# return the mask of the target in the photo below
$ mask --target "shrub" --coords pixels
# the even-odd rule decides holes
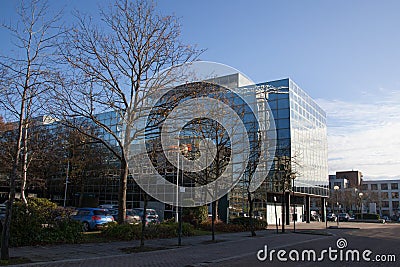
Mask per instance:
[[[246,231],[245,227],[241,225],[230,224],[226,224],[219,220],[216,220],[215,223],[215,231],[220,232],[241,232]],[[211,227],[212,227],[211,220],[209,220],[200,224],[200,228],[204,230],[210,231],[212,230]]]
[[[379,220],[380,218],[379,214],[364,214],[358,213],[356,214],[355,215],[355,219],[374,220]]]
[[[82,235],[82,225],[79,221],[75,221],[70,219],[61,219],[63,220],[58,220],[51,229],[53,233],[55,233],[57,237],[55,241],[58,242],[62,241],[64,243],[77,243],[81,241],[83,236]]]
[[[120,224],[122,225],[111,225],[105,229],[104,229],[102,233],[106,238],[122,240],[131,240],[140,239],[141,233],[141,225]],[[144,232],[145,239],[170,238],[178,236],[178,223],[162,223],[160,224],[152,224],[145,228],[145,234]],[[194,227],[188,223],[182,223],[182,236],[190,236],[194,234]]]
[[[81,223],[67,219],[60,219],[64,208],[58,208],[56,204],[46,199],[32,198],[28,200],[28,206],[21,202],[15,202],[13,206],[13,213],[10,232],[10,246],[20,246],[44,244],[63,243],[76,243],[80,241],[82,237],[81,230]]]
[[[195,226],[196,227],[203,222],[208,220],[208,207],[206,206],[198,206],[200,207],[196,207],[184,208],[183,211],[182,218],[183,222],[186,222],[191,224]]]
[[[252,218],[246,217],[240,217],[233,219],[231,222],[232,224],[241,225],[247,230],[250,230],[250,219]],[[267,222],[265,221],[253,218],[253,222],[255,230],[261,230],[266,229],[267,225]]]
[[[102,231],[102,235],[108,238],[122,240],[128,240],[139,239],[140,237],[141,229],[141,225],[121,224],[109,224],[107,228],[106,228]]]

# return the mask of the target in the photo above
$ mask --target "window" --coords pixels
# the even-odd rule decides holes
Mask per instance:
[[[391,195],[393,199],[398,199],[399,197],[399,192],[392,192]]]
[[[371,190],[378,190],[378,185],[376,184],[371,184]]]
[[[334,186],[339,186],[337,187],[341,188],[341,182],[334,182]]]
[[[279,102],[275,101],[268,101],[268,102],[270,109],[277,109],[277,103]]]
[[[392,201],[392,208],[393,210],[397,210],[399,207],[399,201]]]
[[[281,120],[277,120],[276,127],[280,129],[285,128],[290,128],[289,121],[288,119],[279,119]]]
[[[283,119],[291,117],[288,115],[290,114],[289,109],[279,109],[277,113],[277,118],[279,119]]]
[[[106,210],[94,210],[93,213],[95,215],[107,215],[110,213]]]
[[[392,191],[394,188],[395,190],[398,189],[398,183],[391,183],[391,187]]]
[[[382,201],[382,207],[387,208],[389,207],[389,201]]]
[[[85,210],[81,210],[79,211],[78,211],[77,215],[85,216],[90,214],[90,211]]]
[[[278,102],[278,108],[280,109],[284,109],[289,108],[289,100],[287,99],[279,99]]]
[[[388,199],[388,192],[381,192],[381,198],[384,199]]]
[[[277,134],[278,138],[281,139],[286,139],[290,138],[290,129],[278,129]]]
[[[388,184],[384,183],[385,184],[381,184],[381,190],[388,190]]]
[[[368,184],[362,184],[361,189],[362,187],[363,192],[364,191],[368,190]]]

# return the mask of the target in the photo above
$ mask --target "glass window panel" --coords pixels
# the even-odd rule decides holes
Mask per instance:
[[[289,108],[289,101],[286,97],[285,99],[282,99],[278,100],[278,108],[281,109],[286,108],[284,109]]]
[[[278,129],[278,138],[281,139],[286,138],[290,138],[290,129]]]
[[[277,109],[278,105],[277,106],[277,101],[268,101],[268,102],[270,109]]]
[[[288,94],[282,93],[281,93],[277,95],[279,96],[277,98],[281,100],[284,99],[288,99]],[[282,92],[282,90],[280,91]]]
[[[284,128],[289,128],[289,120],[287,119],[279,119],[281,120],[277,120],[277,128],[281,129]]]
[[[361,188],[363,189],[361,190],[368,190],[368,184],[362,184]]]
[[[278,94],[272,94],[274,93],[268,95],[268,101],[274,101],[278,99]]]
[[[289,118],[289,109],[280,109],[279,111],[278,109],[277,119],[288,118]]]

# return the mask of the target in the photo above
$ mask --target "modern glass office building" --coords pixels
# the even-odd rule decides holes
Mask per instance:
[[[290,79],[283,79],[263,83],[252,86],[257,94],[257,98],[268,103],[275,122],[276,140],[276,148],[274,162],[262,186],[257,190],[256,195],[255,207],[256,213],[263,217],[267,216],[271,221],[272,205],[274,201],[285,206],[286,215],[286,221],[289,222],[289,216],[295,208],[299,220],[310,220],[310,197],[322,198],[320,210],[324,216],[324,204],[329,192],[327,157],[327,137],[326,114],[311,97]],[[248,212],[246,190],[240,183],[231,191],[229,204],[231,214]],[[283,212],[279,204],[279,213]],[[269,137],[274,136],[268,133]],[[260,108],[259,112],[263,112]],[[268,208],[270,211],[268,216]]]
[[[252,163],[263,164],[267,168],[264,181],[255,193],[255,210],[261,214],[267,214],[268,206],[275,201],[285,203],[287,215],[291,204],[295,203],[302,208],[302,213],[309,213],[309,207],[310,197],[327,198],[328,192],[327,142],[326,115],[315,101],[290,79],[285,79],[261,83],[253,85],[246,84],[240,74],[234,74],[207,81],[208,86],[214,90],[219,89],[209,84],[216,80],[219,88],[226,86],[245,93],[258,116],[259,120],[266,122],[254,127],[252,125],[250,113],[243,108],[241,117],[250,136],[250,146],[255,152],[256,159]],[[109,165],[95,173],[88,173],[80,186],[70,184],[66,196],[68,205],[75,204],[82,188],[100,204],[107,203],[117,204],[118,198],[119,172],[118,162],[111,156],[102,160]],[[220,202],[224,203],[225,211],[229,210],[231,214],[248,213],[246,180],[251,172],[249,164],[243,177]],[[272,140],[275,147],[272,164],[268,165],[258,159],[259,155],[256,148],[257,136],[260,132]],[[131,174],[128,178],[127,207],[140,207],[142,200],[142,193]],[[97,115],[97,118],[116,132],[122,134],[121,120],[115,112],[108,112]],[[53,200],[61,201],[65,199],[64,193],[65,177],[61,175],[48,184]],[[167,162],[166,157],[158,157],[156,161],[162,161],[164,165],[158,165],[158,172],[164,174],[165,180],[175,184],[177,175],[177,169]],[[192,136],[185,136],[186,145],[191,145],[189,156],[195,158],[198,151],[197,144],[199,133]],[[247,105],[235,99],[234,94],[229,93],[224,101],[238,111]],[[161,214],[165,212],[172,215],[173,208],[171,204],[160,203],[155,204]],[[109,134],[99,128],[99,134],[111,145],[116,145],[116,140]],[[183,134],[187,135],[197,127],[196,123],[188,124]],[[210,93],[206,86],[200,95],[204,96],[218,95],[217,91]],[[227,138],[223,154],[230,154],[230,142]],[[190,172],[180,172],[183,180],[190,179]],[[274,127],[268,127],[267,121],[273,116]],[[148,143],[156,146],[158,137]],[[183,90],[191,84],[178,86]],[[188,97],[187,93],[181,93],[183,99]],[[203,125],[211,122],[203,119]],[[189,182],[182,181],[181,185]],[[235,155],[226,157],[231,159]],[[196,182],[191,184],[196,187]],[[147,165],[142,168],[147,169]],[[141,175],[136,173],[132,175]]]
[[[327,139],[326,114],[318,105],[318,104],[290,79],[276,80],[258,86],[267,86],[270,92],[268,95],[268,103],[274,116],[277,130],[277,149],[276,153],[277,157],[285,156],[290,158],[292,174],[295,182],[294,187],[295,192],[318,196],[328,196]]]

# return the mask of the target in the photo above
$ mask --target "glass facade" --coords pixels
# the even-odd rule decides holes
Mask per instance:
[[[281,202],[282,192],[286,191],[295,192],[297,197],[293,202],[303,203],[301,195],[309,195],[317,197],[327,197],[329,193],[328,168],[327,161],[327,138],[326,115],[316,102],[292,81],[288,79],[284,79],[257,84],[251,88],[257,93],[259,118],[268,117],[264,112],[271,112],[274,118],[275,129],[266,130],[268,138],[275,138],[274,142],[276,146],[274,162],[262,186],[257,190],[255,195],[254,210],[264,214],[266,208],[265,203],[274,201],[273,195],[277,197],[277,201]],[[243,184],[239,183],[230,193],[230,213],[234,215],[239,212],[248,212],[247,193]],[[267,102],[271,111],[263,109]]]
[[[328,188],[327,143],[326,113],[318,106],[318,104],[290,79],[281,79],[283,80],[272,81],[257,85],[266,87],[268,93],[267,100],[275,119],[277,135],[277,144],[276,157],[278,160],[284,158],[289,159],[289,167],[291,175],[291,185],[295,192],[303,193],[318,196],[328,196]],[[269,182],[276,180],[276,172],[272,171],[269,175]],[[267,191],[278,191],[277,188],[270,185]]]
[[[260,124],[258,129],[252,125],[253,120],[245,108],[242,112],[241,118],[244,122],[248,133],[254,133],[254,137],[250,139],[250,145],[254,154],[252,162],[260,162],[258,158],[260,153],[256,150],[258,132],[262,132],[276,144],[276,149],[270,153],[274,153],[274,162],[263,184],[256,192],[255,210],[261,210],[267,199],[267,192],[280,193],[286,190],[294,191],[299,194],[328,197],[327,137],[326,120],[326,113],[305,92],[289,79],[284,79],[238,88],[244,90],[249,97],[252,107],[256,107],[258,114],[258,120],[266,122]],[[76,198],[76,193],[81,191],[79,187],[84,188],[85,193],[93,195],[100,204],[107,203],[117,203],[118,199],[119,173],[119,162],[112,155],[104,157],[105,166],[96,173],[88,173],[80,186],[71,184],[66,200]],[[234,208],[238,212],[243,212],[247,204],[246,180],[251,174],[249,163],[243,178],[229,193],[229,206]],[[127,207],[139,207],[142,199],[141,191],[132,176],[128,176]],[[97,119],[109,127],[113,132],[122,134],[122,128],[120,116],[114,112],[106,112],[97,115]],[[167,181],[174,183],[177,176],[175,169],[163,156],[162,160],[152,160],[165,163],[159,171]],[[54,181],[49,183],[49,188],[56,199],[63,200],[63,183],[65,172],[63,170],[55,186]],[[117,146],[115,138],[104,130],[99,128],[97,133],[112,146]],[[236,101],[237,99],[229,94],[225,101],[236,110],[241,110],[245,105]],[[193,146],[190,154],[195,155],[196,149],[197,132],[194,136],[182,138]],[[189,123],[182,134],[188,134],[198,126],[194,123]],[[149,139],[155,139],[148,144],[157,145],[159,133]],[[273,115],[275,127],[269,127],[267,122]],[[190,172],[182,172],[182,177],[189,179]],[[171,205],[165,205],[165,210],[172,210]],[[209,90],[204,95],[212,95]],[[230,80],[225,83],[236,83]],[[135,172],[131,175],[140,175]],[[183,95],[182,99],[189,96]],[[181,181],[187,186],[187,182]],[[230,145],[228,140],[226,145]]]

